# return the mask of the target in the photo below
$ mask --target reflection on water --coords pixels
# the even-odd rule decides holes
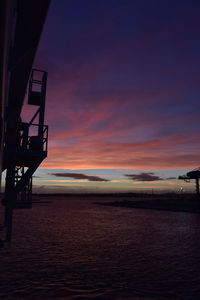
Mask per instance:
[[[62,198],[54,198],[52,204],[36,204],[31,211],[16,211],[14,221],[14,236],[12,244],[0,250],[0,262],[1,266],[0,283],[0,299],[10,299],[14,298],[23,299],[86,299],[90,298],[107,299],[200,299],[200,243],[199,239],[200,227],[200,219],[198,214],[166,212],[136,209],[98,206],[93,204],[94,199],[76,197],[70,199]]]

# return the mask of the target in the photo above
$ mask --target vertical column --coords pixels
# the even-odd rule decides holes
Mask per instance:
[[[196,180],[196,191],[198,198],[200,194],[199,191],[199,178],[194,179]]]
[[[44,120],[45,106],[46,90],[47,74],[48,73],[44,72],[42,80],[42,88],[41,92],[42,96],[40,107],[39,122],[38,135],[41,139],[41,143],[43,143],[43,134]]]

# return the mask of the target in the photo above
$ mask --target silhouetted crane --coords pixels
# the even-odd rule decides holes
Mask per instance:
[[[183,180],[187,182],[191,182],[189,181],[193,179],[196,181],[196,192],[198,197],[200,196],[199,185],[200,171],[200,167],[199,167],[197,168],[196,168],[189,172],[185,175],[182,175],[178,177],[178,179]]]

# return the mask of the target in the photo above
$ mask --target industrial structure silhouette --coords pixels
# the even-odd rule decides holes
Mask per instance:
[[[186,175],[183,175],[179,176],[180,181],[181,180],[185,180],[183,181],[189,182],[193,179],[195,180],[196,184],[196,193],[198,198],[200,195],[199,185],[200,173],[200,167],[196,168],[193,170],[189,172],[188,171]]]
[[[2,202],[5,212],[5,216],[1,226],[1,245],[11,241],[13,209],[31,208],[32,204],[31,196],[32,192],[32,178],[33,174],[47,154],[48,127],[44,125],[47,73],[40,70],[32,70],[32,66],[48,9],[50,0],[39,1],[39,0],[30,1],[22,0],[3,0],[0,5],[0,20],[1,24],[0,41],[1,46],[0,53],[0,115],[1,119],[0,126],[0,174],[6,169],[5,193]],[[21,113],[28,84],[29,81],[28,98],[28,104],[38,106],[37,111],[28,124],[21,121]],[[37,128],[33,135],[33,128]]]

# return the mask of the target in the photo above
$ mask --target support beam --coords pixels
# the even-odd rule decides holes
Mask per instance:
[[[198,198],[200,194],[199,189],[199,178],[194,179],[196,180],[196,191]]]
[[[22,176],[21,180],[17,183],[15,188],[14,189],[15,194],[16,192],[16,196],[20,191],[24,190],[23,189],[28,183],[30,179],[41,163],[43,161],[44,157],[42,157],[36,161],[32,166],[28,168],[24,175]]]

